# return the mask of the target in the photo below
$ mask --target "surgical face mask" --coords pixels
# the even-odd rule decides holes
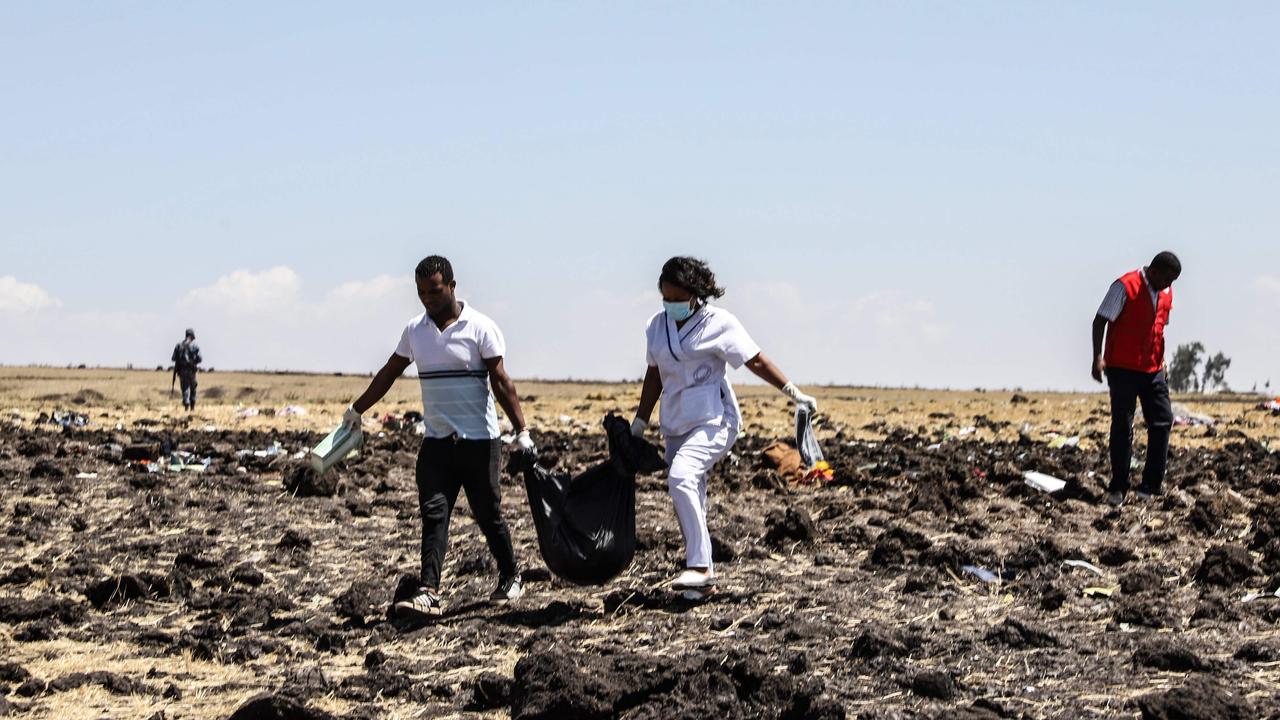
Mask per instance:
[[[694,309],[692,305],[692,301],[674,302],[663,301],[664,310],[673,321],[680,322],[686,320],[694,313]]]

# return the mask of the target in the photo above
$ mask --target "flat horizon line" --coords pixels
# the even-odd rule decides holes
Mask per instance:
[[[802,383],[807,386],[829,389],[890,391],[894,390],[984,393],[1002,392],[1044,395],[1085,395],[1106,393],[1105,387],[1097,390],[1070,390],[1015,387],[944,387],[921,385],[867,385],[832,383]],[[287,375],[325,377],[373,377],[373,372],[360,372],[278,369],[223,369],[211,368],[200,372],[214,374],[238,374],[283,376]],[[85,364],[65,365],[0,363],[0,368],[62,370],[104,370],[145,373],[172,372],[172,366],[157,366],[153,368],[141,368],[134,366],[92,365]],[[643,379],[609,379],[518,377],[514,381],[549,384],[592,385],[639,385]],[[1214,398],[1224,401],[1240,401],[1271,398],[1267,393],[1228,390],[1214,393],[1175,393],[1176,397],[1187,399],[1203,399]],[[737,385],[758,386],[764,383],[750,382]],[[408,374],[399,376],[406,378],[415,376]]]

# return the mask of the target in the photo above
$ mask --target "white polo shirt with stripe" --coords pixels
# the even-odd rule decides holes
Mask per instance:
[[[395,353],[416,363],[421,389],[426,436],[433,438],[456,436],[463,439],[494,439],[500,437],[495,405],[484,360],[505,356],[505,340],[494,321],[460,300],[461,314],[455,322],[441,331],[425,312],[410,321],[403,332]]]

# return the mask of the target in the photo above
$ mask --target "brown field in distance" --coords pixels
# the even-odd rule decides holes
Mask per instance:
[[[337,423],[345,406],[367,386],[368,376],[294,373],[218,372],[200,375],[198,411],[190,416],[182,410],[179,396],[170,394],[170,374],[163,371],[26,367],[0,367],[0,411],[28,422],[42,413],[70,410],[88,415],[92,426],[130,425],[143,417],[195,429],[211,425],[221,430],[302,429],[327,432]],[[822,435],[842,428],[850,439],[880,439],[893,427],[953,437],[976,425],[976,439],[1015,439],[1022,430],[1037,440],[1079,435],[1082,448],[1104,444],[1108,425],[1106,393],[1067,393],[829,387],[807,387],[820,401]],[[558,382],[517,380],[527,418],[536,435],[538,429],[592,428],[609,411],[630,416],[638,399],[639,383]],[[1210,445],[1241,434],[1264,441],[1280,437],[1280,421],[1254,409],[1262,398],[1245,395],[1193,395],[1174,398],[1195,412],[1210,415],[1220,422],[1215,432],[1196,426],[1176,428],[1173,443],[1180,446]],[[790,402],[770,387],[740,384],[737,388],[748,434],[784,437],[791,435]],[[412,377],[403,377],[370,415],[398,414],[421,409],[418,386]],[[306,416],[276,417],[275,412],[288,405],[301,405],[307,412]],[[240,409],[257,407],[261,414],[250,419],[236,416]],[[1030,402],[1010,402],[1015,393],[1024,396]]]

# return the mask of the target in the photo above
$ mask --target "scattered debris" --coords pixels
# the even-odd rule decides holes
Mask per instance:
[[[801,482],[807,484],[829,482],[834,479],[834,475],[829,464],[825,459],[821,448],[817,441],[816,434],[813,428],[813,412],[803,406],[797,408],[795,414],[796,444],[801,460],[801,468],[803,472]]]
[[[1177,426],[1212,426],[1216,424],[1216,419],[1208,415],[1194,412],[1184,404],[1176,402],[1172,404],[1173,424]]]
[[[317,473],[323,473],[342,460],[357,455],[363,440],[362,430],[359,426],[351,427],[341,424],[312,449],[309,455],[310,466]]]
[[[965,565],[960,568],[963,572],[974,576],[984,583],[995,583],[1000,581],[1000,576],[993,572],[985,568],[972,565]]]
[[[251,456],[261,458],[274,457],[286,452],[279,441],[274,441],[270,447],[259,450],[254,450],[244,449],[236,452],[236,457],[242,457]]]
[[[780,476],[791,483],[800,483],[804,477],[804,464],[799,450],[786,442],[778,442],[764,448],[761,454],[766,466],[777,471]]]
[[[122,451],[122,458],[127,461],[153,461],[157,459],[161,456],[161,449],[159,443],[136,443],[125,446]]]
[[[86,426],[89,421],[88,417],[84,414],[72,411],[56,411],[51,415],[44,412],[40,413],[36,420],[36,424],[49,424],[62,426],[64,428],[78,428]]]
[[[1029,471],[1024,474],[1025,483],[1029,486],[1040,491],[1051,494],[1063,490],[1066,486],[1067,482],[1040,472]]]
[[[1084,569],[1100,576],[1104,576],[1105,574],[1103,570],[1096,566],[1086,561],[1080,560],[1067,560],[1062,563],[1068,566]]]

